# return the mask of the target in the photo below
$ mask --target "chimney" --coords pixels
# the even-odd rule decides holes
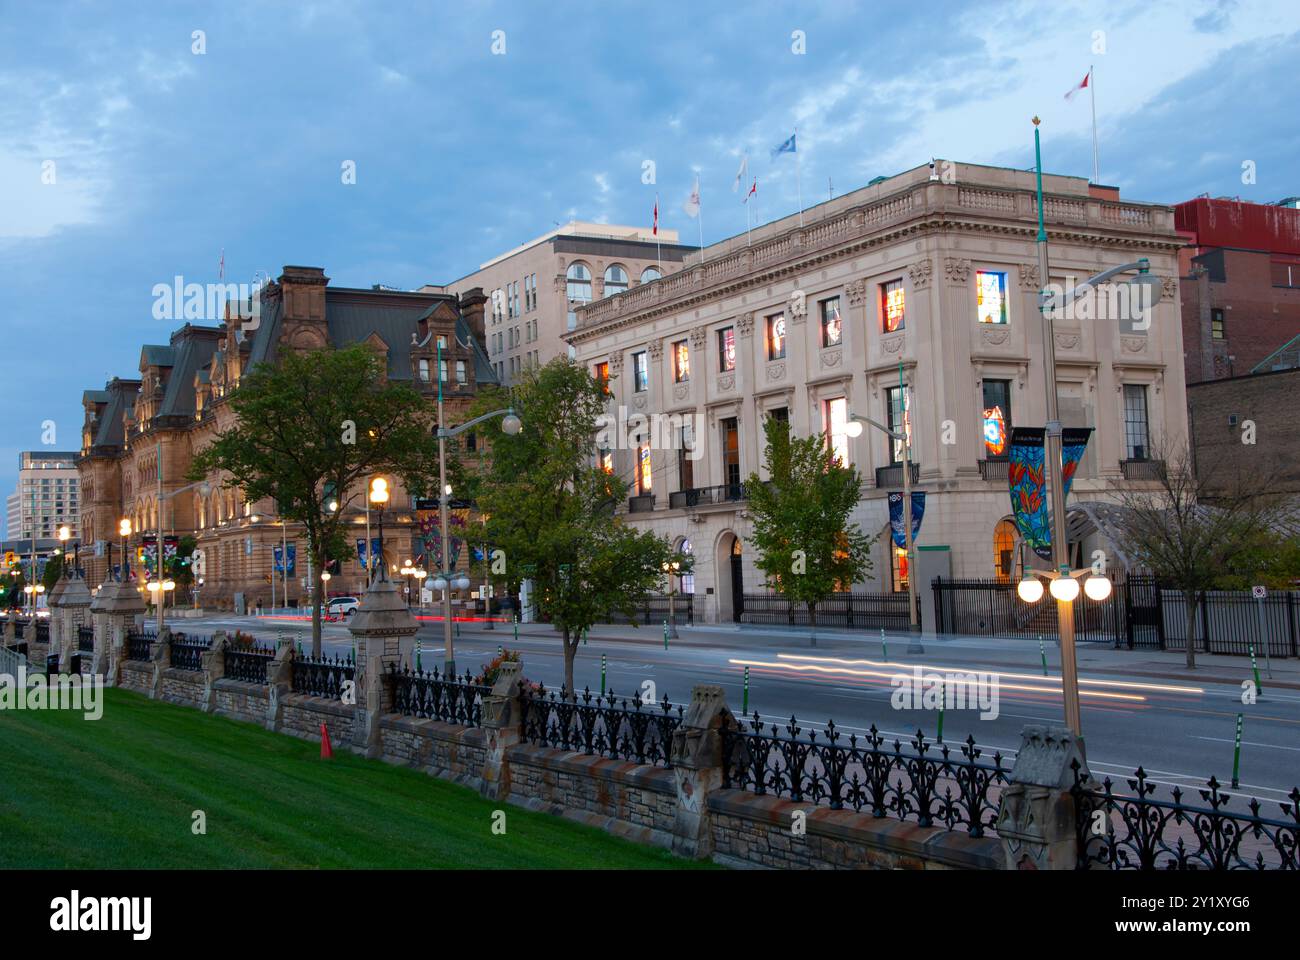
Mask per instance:
[[[460,312],[478,342],[483,349],[487,349],[485,325],[485,305],[487,298],[481,287],[475,287],[459,295],[459,304]]]
[[[285,266],[278,280],[282,301],[281,341],[295,349],[317,349],[327,346],[329,342],[326,314],[325,288],[329,281],[321,267]]]

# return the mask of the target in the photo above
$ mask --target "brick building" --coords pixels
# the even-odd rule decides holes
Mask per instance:
[[[409,382],[432,402],[436,397],[437,342],[442,341],[442,377],[449,419],[456,423],[480,385],[497,382],[484,348],[484,294],[469,289],[458,297],[442,293],[331,288],[322,268],[286,266],[280,278],[259,289],[260,314],[256,325],[228,307],[224,321],[216,327],[185,325],[172,334],[167,344],[142,347],[137,379],[113,379],[102,389],[83,393],[85,415],[78,469],[82,490],[82,538],[88,578],[94,584],[106,578],[108,543],[119,561],[118,523],[124,517],[132,521],[131,550],[137,549],[144,535],[194,536],[207,561],[201,595],[204,606],[229,606],[241,595],[245,605],[271,604],[273,551],[283,543],[295,547],[298,564],[286,583],[289,601],[308,596],[307,546],[295,524],[282,525],[271,502],[248,502],[220,476],[209,476],[199,486],[186,478],[195,452],[233,423],[234,412],[227,401],[245,372],[260,363],[274,363],[282,350],[309,350],[365,343],[386,357],[388,379]],[[414,557],[415,503],[395,478],[385,520],[386,553],[389,560]],[[341,573],[330,582],[330,595],[362,591],[365,577],[355,553],[343,559]],[[353,499],[358,541],[365,541],[364,496]],[[284,603],[283,576],[276,576],[277,601]]]
[[[1202,197],[1175,206],[1175,226],[1190,244],[1180,252],[1183,340],[1187,383],[1235,377],[1278,365],[1266,360],[1300,336],[1300,210],[1292,206],[1248,203],[1228,198],[1213,199]]]
[[[1189,437],[1198,471],[1204,471],[1207,483],[1214,492],[1227,492],[1238,468],[1248,471],[1258,462],[1271,461],[1281,470],[1273,492],[1300,494],[1300,420],[1295,416],[1296,398],[1300,393],[1300,368],[1293,368],[1188,385]]]

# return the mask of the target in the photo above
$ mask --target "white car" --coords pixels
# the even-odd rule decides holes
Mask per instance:
[[[354,597],[335,597],[328,601],[325,608],[326,616],[343,617],[350,617],[359,606],[359,600]]]

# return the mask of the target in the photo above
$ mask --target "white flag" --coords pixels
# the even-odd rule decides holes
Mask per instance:
[[[743,181],[746,177],[748,166],[748,155],[745,154],[742,160],[734,180],[732,189],[733,193],[738,191]]]
[[[693,190],[691,194],[685,202],[683,206],[684,211],[692,218],[698,217],[701,206],[698,174],[697,173]]]

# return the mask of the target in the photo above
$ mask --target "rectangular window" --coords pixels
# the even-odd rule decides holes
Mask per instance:
[[[823,430],[828,450],[833,460],[843,467],[849,465],[849,439],[847,431],[848,418],[847,401],[843,396],[823,401]]]
[[[1149,429],[1146,385],[1125,384],[1123,388],[1126,448],[1127,458],[1133,460],[1146,460],[1149,456]]]
[[[420,359],[418,363],[420,380],[426,382],[430,381],[431,372],[430,361],[427,359]]]
[[[789,424],[789,412],[787,407],[779,407],[768,410],[768,416],[780,422]]]
[[[637,488],[639,493],[643,495],[652,493],[652,473],[651,450],[649,444],[640,444],[637,449]]]
[[[986,459],[1004,459],[1007,454],[1007,445],[1011,427],[1010,388],[1010,381],[985,379],[983,383],[983,442]]]
[[[842,321],[839,306],[839,297],[834,297],[820,302],[822,347],[831,347],[840,345],[842,341]]]
[[[610,374],[609,369],[609,363],[606,361],[595,364],[594,377],[600,384],[605,394],[610,394],[609,381]]]
[[[648,355],[646,351],[640,351],[633,354],[634,392],[645,392],[648,388]]]
[[[736,418],[727,418],[722,421],[722,457],[724,481],[728,486],[734,488],[740,485],[740,470],[738,422]]]
[[[688,340],[679,340],[672,345],[673,370],[675,382],[684,382],[690,379]]]
[[[683,426],[679,431],[678,461],[679,475],[679,489],[684,490],[692,489],[694,485],[693,470],[693,462],[691,455],[693,444],[689,427]]]
[[[768,317],[766,323],[767,345],[767,356],[769,360],[783,359],[786,355],[786,320],[783,313]]]
[[[895,593],[904,593],[908,591],[908,569],[905,549],[894,547],[891,551],[891,580],[892,588]]]
[[[990,324],[1004,324],[1008,323],[1006,288],[1007,274],[1003,272],[978,270],[976,274],[977,316],[978,322]]]
[[[456,378],[458,382],[463,384],[467,382],[466,377],[466,370],[465,361],[461,360],[456,360]]]
[[[890,431],[904,434],[909,444],[912,439],[910,416],[910,396],[904,396],[902,387],[891,387],[886,389],[887,409],[887,425]],[[889,438],[891,464],[902,463],[904,450],[904,439]]]
[[[905,313],[905,296],[902,279],[899,279],[880,284],[882,328],[883,332],[888,333],[904,329]]]
[[[735,333],[734,327],[729,326],[718,331],[719,357],[719,368],[721,372],[734,371],[736,364],[736,356]]]
[[[448,366],[448,360],[441,360],[439,363],[440,380],[444,382],[447,380]]]
[[[1221,308],[1211,308],[1211,327],[1212,339],[1221,341],[1225,339],[1225,311]]]
[[[610,450],[601,450],[599,454],[599,462],[601,470],[607,474],[613,474],[614,470],[614,465],[613,452]]]

